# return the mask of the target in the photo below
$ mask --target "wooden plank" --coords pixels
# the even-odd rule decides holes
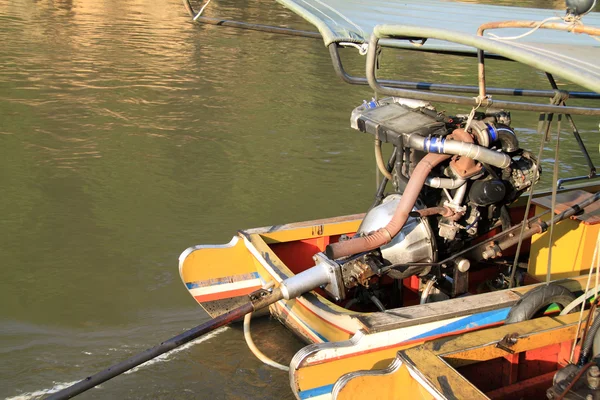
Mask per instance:
[[[508,290],[472,295],[428,304],[411,306],[389,310],[384,313],[380,312],[357,315],[357,317],[368,333],[374,333],[446,319],[470,315],[476,312],[483,312],[512,306],[527,292],[540,285],[529,285]],[[559,280],[554,282],[574,292],[582,290],[587,280],[587,274],[577,277]]]
[[[485,361],[508,355],[506,351],[495,344],[509,334],[515,333],[519,335],[517,341],[510,349],[517,353],[523,352],[567,341],[573,338],[575,333],[578,314],[571,314],[567,319],[560,317],[543,317],[517,324],[504,325],[500,327],[487,330],[478,331],[479,335],[470,334],[458,336],[453,339],[431,347],[432,351],[441,356],[451,365],[456,368],[476,362]]]
[[[408,366],[414,370],[442,395],[447,399],[459,399],[482,400],[487,398],[484,394],[457,371],[428,349],[419,346],[411,349],[399,351],[398,356]]]
[[[384,313],[380,312],[361,315],[357,317],[370,333],[427,323],[445,319],[471,315],[475,312],[483,312],[511,306],[519,300],[521,296],[517,291],[500,291],[452,299],[439,302],[412,306],[390,310]]]
[[[576,328],[579,315],[577,313],[564,316],[554,317],[545,317],[457,336],[450,339],[446,338],[436,340],[399,352],[398,357],[425,378],[428,384],[434,387],[447,398],[463,399],[482,399],[487,398],[470,382],[456,370],[457,367],[471,363],[489,360],[507,355],[506,351],[496,347],[496,343],[509,333],[518,332],[520,337],[511,348],[517,353],[534,349],[571,339]],[[496,395],[503,393],[490,393]]]

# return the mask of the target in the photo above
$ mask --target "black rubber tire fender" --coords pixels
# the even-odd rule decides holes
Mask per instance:
[[[505,325],[529,320],[541,316],[544,311],[552,304],[557,304],[562,309],[576,299],[576,296],[569,290],[559,285],[553,284],[539,286],[526,293],[511,309],[505,321]],[[572,312],[576,311],[580,307],[576,307]]]

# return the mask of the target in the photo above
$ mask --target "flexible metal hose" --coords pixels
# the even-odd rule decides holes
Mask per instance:
[[[583,365],[587,363],[592,351],[592,347],[596,333],[600,327],[600,318],[596,312],[594,321],[588,330],[581,348],[581,353],[579,361],[579,365]]]
[[[428,153],[416,166],[404,191],[402,197],[390,222],[384,227],[369,235],[331,244],[326,247],[326,255],[331,259],[335,259],[375,249],[391,241],[393,237],[398,234],[406,222],[414,206],[424,184],[432,170],[438,165],[452,156],[447,154]],[[473,144],[473,139],[464,129],[456,129],[452,134],[448,136],[446,143],[451,143],[456,142],[466,145]]]
[[[431,171],[442,162],[450,158],[450,155],[429,153],[416,166],[406,187],[392,219],[386,226],[369,235],[327,245],[326,254],[330,259],[335,259],[366,251],[373,250],[389,242],[400,230],[406,222],[414,206],[426,179]]]

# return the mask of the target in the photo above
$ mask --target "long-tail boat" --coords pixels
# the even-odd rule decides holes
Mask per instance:
[[[186,288],[211,317],[218,317],[248,302],[248,295],[276,290],[283,297],[269,306],[269,313],[309,344],[295,355],[289,366],[291,390],[297,398],[473,398],[473,394],[495,398],[523,398],[523,393],[540,393],[552,389],[555,396],[586,392],[574,383],[594,367],[583,370],[563,357],[576,324],[594,336],[593,323],[577,324],[577,314],[552,317],[541,316],[583,308],[599,289],[589,290],[599,263],[600,193],[594,164],[585,144],[597,149],[598,139],[581,136],[574,119],[600,116],[600,16],[590,11],[596,1],[567,1],[567,14],[558,16],[557,11],[436,1],[352,2],[337,0],[278,0],[318,28],[318,33],[205,17],[187,0],[183,2],[195,22],[309,37],[322,37],[338,76],[350,84],[369,85],[377,95],[349,111],[351,127],[372,136],[381,181],[372,207],[363,214],[240,230],[228,244],[191,246],[180,255],[179,271]],[[472,86],[378,78],[383,52],[418,51],[472,58],[478,69],[478,80]],[[486,86],[486,63],[491,58],[496,68],[512,61],[533,68],[548,79],[548,89]],[[584,176],[562,176],[559,166],[559,141],[576,141],[588,171]],[[535,112],[540,122],[529,130],[537,133],[540,150],[521,148],[519,123],[510,113]],[[355,48],[365,59],[365,77],[351,75],[344,69],[339,49],[345,47]],[[554,146],[551,188],[538,190],[545,145]],[[462,385],[466,379],[476,379],[478,366],[489,366],[499,380]],[[550,363],[536,374],[519,374],[519,368],[530,368],[533,361]],[[540,337],[544,345],[519,347],[526,337]],[[585,347],[581,340],[570,346],[580,352]],[[384,161],[382,146],[386,145],[390,158]],[[491,362],[499,357],[509,364]],[[517,335],[504,337],[514,329]]]

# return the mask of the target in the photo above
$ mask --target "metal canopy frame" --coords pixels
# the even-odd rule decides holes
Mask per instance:
[[[571,115],[600,115],[600,108],[566,106],[563,101],[556,104],[544,104],[524,102],[500,101],[492,101],[490,94],[511,95],[505,89],[487,88],[485,80],[485,51],[490,51],[501,56],[544,71],[552,87],[552,91],[535,91],[526,95],[534,97],[544,92],[546,97],[566,99],[572,94],[559,89],[552,73],[557,73],[583,85],[586,73],[576,68],[569,72],[562,71],[560,60],[556,60],[509,44],[488,39],[482,37],[484,30],[508,27],[523,27],[540,26],[538,22],[526,21],[508,21],[482,25],[478,31],[478,37],[435,28],[423,28],[411,26],[376,26],[370,41],[367,54],[367,81],[376,93],[413,99],[471,106],[475,108],[495,106],[502,109],[537,112],[549,114],[564,114],[572,128],[572,132],[589,169],[589,175],[561,179],[556,183],[559,188],[565,183],[596,178],[596,168],[581,138]],[[381,50],[380,39],[395,40],[425,40],[431,37],[472,46],[477,49],[479,85],[460,88],[454,92],[477,93],[478,97],[471,97],[423,92],[421,88],[416,88],[406,84],[401,87],[393,86],[394,82],[379,81],[375,75]],[[598,35],[600,30],[593,28],[582,27],[579,33]],[[589,86],[595,88],[600,87],[600,77],[591,75]],[[554,29],[565,30],[565,25],[548,24],[544,29]],[[337,55],[330,49],[333,58]],[[438,85],[439,91],[445,88]]]
[[[376,26],[367,51],[366,76],[354,76],[345,71],[339,51],[345,44],[333,42],[327,46],[335,73],[344,82],[355,85],[370,85],[376,92],[388,95],[445,103],[473,106],[495,106],[503,109],[564,114],[572,127],[574,136],[583,154],[590,171],[586,176],[561,179],[557,183],[560,189],[563,183],[597,177],[596,170],[570,114],[600,116],[600,107],[569,107],[564,104],[560,105],[506,101],[492,101],[490,95],[538,98],[552,98],[559,95],[573,99],[600,100],[600,91],[571,91],[559,90],[551,72],[546,71],[552,90],[493,87],[486,87],[485,82],[485,58],[519,61],[544,71],[543,65],[535,65],[513,57],[510,53],[500,51],[492,45],[485,48],[479,47],[471,40],[474,36],[432,28],[421,28],[406,26]],[[471,46],[477,49],[476,54],[406,47],[402,50],[423,51],[450,55],[477,56],[479,64],[479,86],[447,84],[398,80],[378,80],[375,75],[380,47],[391,47],[400,49],[392,43],[402,40],[425,40],[432,37]],[[183,0],[183,4],[194,22],[213,25],[315,39],[324,39],[319,32],[309,31],[216,18],[204,17],[195,11],[188,0]],[[600,36],[600,29],[584,26],[532,21],[502,21],[482,24],[478,30],[476,40],[491,41],[482,37],[485,30],[507,28],[553,29]],[[457,94],[477,94],[477,97],[458,96]],[[456,93],[454,94],[442,94],[437,92]],[[499,42],[500,48],[506,44]],[[483,51],[489,51],[486,56]]]
[[[399,94],[398,90],[391,95],[407,97],[415,94],[407,92],[440,92],[477,94],[481,92],[480,87],[476,86],[397,80],[375,80],[375,90],[385,94],[390,94],[389,89],[405,90]],[[198,23],[279,34],[316,39],[322,39],[322,35],[318,32],[309,31],[217,18],[206,17],[198,15],[191,5],[189,0],[183,0],[183,4],[194,22]],[[339,53],[340,43],[331,43],[328,48],[334,70],[337,76],[346,83],[357,85],[369,85],[369,77],[352,76],[345,70]],[[556,94],[556,90],[543,90],[520,88],[488,87],[484,91],[490,95],[512,96],[519,97],[540,97],[547,98],[552,97]],[[511,109],[546,112],[559,111],[557,106],[542,105],[535,103],[494,102],[494,106]],[[425,96],[424,100],[467,105],[478,105],[475,99],[457,96],[432,94],[432,96]],[[568,91],[568,97],[574,99],[581,99],[600,100],[600,93],[580,91]],[[594,112],[594,108],[573,107],[561,108],[562,112],[568,112],[572,114],[595,115],[600,115],[600,111]],[[488,53],[487,58],[492,58],[513,61],[509,58]],[[482,29],[500,28],[499,23],[482,25]],[[426,50],[430,52],[445,54],[455,54],[447,51]],[[474,57],[477,54],[461,53],[455,55]],[[521,107],[517,104],[529,105],[534,108]],[[421,48],[410,51],[423,51]],[[388,47],[385,45],[380,43],[381,47]],[[458,99],[453,102],[452,97]],[[516,108],[510,108],[514,104]]]
[[[475,94],[479,93],[479,87],[468,85],[443,84],[427,82],[422,82],[395,80],[378,80],[379,83],[388,87],[425,91],[434,91],[464,93],[471,93]],[[368,78],[350,75],[344,68],[339,52],[340,45],[336,43],[332,43],[328,47],[334,69],[337,75],[346,83],[357,85],[369,85]],[[514,88],[508,88],[486,87],[486,93],[493,95],[513,96],[522,97],[540,97],[549,98],[554,96],[556,92],[553,90],[545,90]],[[592,92],[569,91],[569,98],[578,99],[587,99],[600,100],[600,94]],[[510,61],[503,57],[496,57],[492,55],[487,58],[500,59]],[[455,55],[476,57],[475,55],[461,53]],[[400,49],[403,51],[412,51],[408,49]],[[442,54],[450,54],[446,52]]]
[[[432,38],[470,46],[479,49],[480,67],[483,63],[483,52],[486,51],[535,68],[548,73],[562,76],[574,83],[584,86],[598,87],[596,94],[600,91],[600,79],[575,68],[571,71],[565,71],[562,65],[549,57],[544,57],[530,52],[517,46],[485,38],[437,28],[428,28],[400,25],[378,25],[375,29],[369,43],[366,65],[366,73],[369,84],[375,92],[387,95],[436,102],[470,106],[495,107],[510,110],[579,115],[600,115],[600,108],[560,106],[526,102],[494,101],[485,94],[493,94],[485,88],[484,71],[480,68],[478,97],[471,97],[433,93],[425,93],[421,90],[412,90],[389,86],[376,78],[376,70],[379,52],[382,47],[379,43],[382,38],[390,40],[420,40]],[[553,89],[551,97],[557,93]],[[564,91],[570,98],[570,93]]]

